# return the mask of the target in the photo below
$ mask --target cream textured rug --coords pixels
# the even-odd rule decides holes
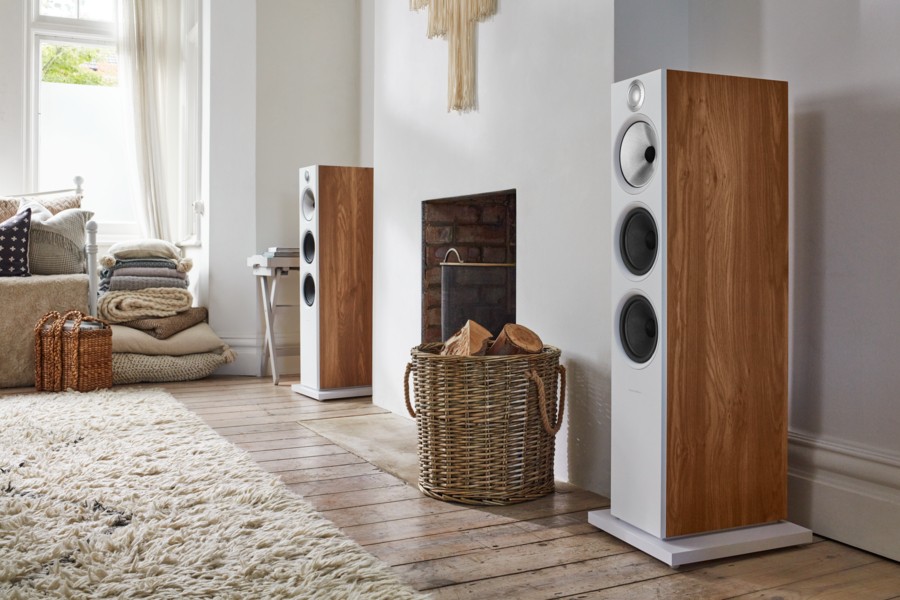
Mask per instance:
[[[379,599],[392,600],[423,597],[399,581],[389,568],[350,540],[302,499],[285,488],[276,477],[261,470],[245,453],[224,440],[164,391],[127,388],[90,393],[33,394],[0,398],[0,598],[254,598]]]

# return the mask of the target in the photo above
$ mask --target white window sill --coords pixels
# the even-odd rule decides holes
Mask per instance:
[[[113,222],[94,220],[98,227],[97,243],[101,246],[108,246],[121,241],[135,240],[140,238],[140,228],[136,222]]]

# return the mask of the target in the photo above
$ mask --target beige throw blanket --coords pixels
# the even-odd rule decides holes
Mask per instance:
[[[149,317],[165,317],[172,316],[189,309],[193,301],[191,293],[186,290],[174,288],[147,288],[142,290],[128,291],[111,291],[104,294],[99,298],[98,316],[110,323],[119,323]]]
[[[207,321],[209,311],[204,307],[195,307],[171,317],[155,318],[148,318],[124,322],[121,325],[140,330],[158,339],[166,339],[199,323]]]

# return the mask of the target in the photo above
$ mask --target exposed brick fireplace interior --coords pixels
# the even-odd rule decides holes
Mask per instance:
[[[422,343],[442,341],[442,271],[449,267],[441,267],[450,248],[456,248],[463,263],[485,263],[515,265],[515,189],[505,191],[424,201],[422,205],[422,270]],[[462,287],[454,291],[454,304],[463,299],[465,307],[454,306],[453,311],[463,311],[466,317],[478,321],[496,319],[499,310],[511,315],[510,323],[515,321],[515,266],[502,268],[482,268],[451,267],[454,271],[443,276]],[[456,256],[452,255],[448,262],[456,262]]]

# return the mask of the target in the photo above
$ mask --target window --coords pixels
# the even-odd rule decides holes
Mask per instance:
[[[115,22],[116,16],[115,0],[40,0],[38,12],[40,16],[45,16],[108,22]]]
[[[32,0],[29,65],[28,175],[31,188],[38,190],[71,188],[73,176],[80,175],[86,180],[83,207],[93,211],[101,225],[100,232],[105,240],[136,236],[138,232],[136,211],[132,198],[131,166],[128,156],[124,122],[122,91],[119,85],[116,39],[116,0]]]
[[[74,175],[85,177],[84,208],[94,211],[100,226],[100,237],[107,242],[139,236],[135,154],[133,150],[133,125],[127,121],[125,94],[133,93],[120,84],[117,46],[118,0],[30,0],[27,144],[27,182],[32,189],[42,190],[71,188]],[[179,0],[168,5],[164,56],[173,57],[164,61],[163,106],[157,120],[163,125],[162,153],[166,161],[164,193],[174,240],[196,243],[199,239],[201,120],[201,4],[199,0]]]

